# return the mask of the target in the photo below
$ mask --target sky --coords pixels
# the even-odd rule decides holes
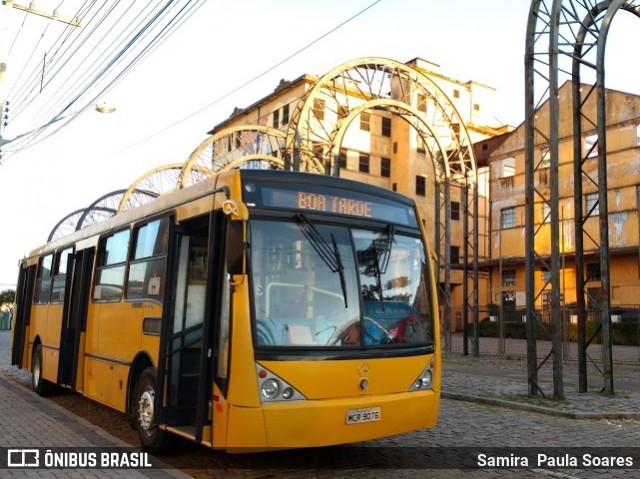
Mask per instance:
[[[0,235],[0,290],[15,286],[19,260],[28,251],[46,242],[49,232],[60,219],[109,192],[128,187],[148,170],[167,164],[184,162],[215,125],[228,118],[235,107],[246,107],[273,91],[281,79],[293,80],[306,72],[320,76],[345,62],[362,57],[381,57],[405,62],[418,56],[439,65],[441,73],[462,81],[473,80],[496,88],[495,117],[502,123],[516,126],[524,120],[524,59],[526,26],[530,2],[526,0],[449,0],[325,0],[321,1],[293,0],[207,0],[198,11],[100,100],[116,108],[115,112],[101,115],[91,108],[49,138],[4,160],[0,166],[0,207],[3,220]],[[10,86],[12,75],[30,52],[41,57],[46,46],[37,43],[49,20],[14,11],[4,36],[11,42],[20,29],[19,41],[7,59],[7,74],[0,91]],[[608,43],[607,85],[627,91],[639,90],[627,83],[624,58],[630,54],[625,45],[638,43],[640,28],[632,28],[632,34],[616,25],[627,20],[616,18]],[[53,10],[62,0],[39,0],[38,10]],[[364,9],[362,13],[328,35],[323,36]]]

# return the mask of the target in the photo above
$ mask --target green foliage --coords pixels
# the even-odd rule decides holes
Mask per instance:
[[[0,309],[4,309],[9,307],[14,303],[15,299],[15,291],[13,290],[5,290],[0,292]]]
[[[611,334],[612,344],[616,345],[635,346],[640,346],[640,321],[635,320],[612,324]],[[509,322],[503,324],[504,337],[514,339],[526,339],[527,331],[527,323]],[[498,322],[483,321],[479,323],[479,337],[498,337],[499,333],[498,326]],[[601,343],[601,335],[599,331],[595,334],[598,329],[599,323],[596,321],[587,321],[585,325],[586,339],[588,340],[593,337],[592,343],[597,344]],[[550,330],[549,325],[543,326],[539,324],[536,327],[536,336],[538,340],[550,340]],[[566,339],[571,342],[577,342],[577,324],[566,324],[565,331]],[[469,324],[469,331],[472,332],[472,324]]]

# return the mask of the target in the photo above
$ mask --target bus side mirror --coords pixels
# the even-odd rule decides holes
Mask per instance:
[[[230,220],[227,225],[226,252],[227,272],[232,275],[241,275],[246,273],[246,245],[244,236],[246,221],[238,221]]]
[[[247,269],[246,240],[246,226],[248,218],[248,209],[244,203],[228,199],[222,205],[222,209],[227,218],[226,256],[227,270],[230,275],[242,275],[246,273]]]

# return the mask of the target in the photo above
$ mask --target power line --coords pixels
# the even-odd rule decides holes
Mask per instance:
[[[205,106],[162,129],[153,134],[148,136],[141,140],[116,152],[118,154],[129,150],[156,137],[182,123],[205,111],[221,101],[236,93],[274,70],[322,40],[339,29],[364,13],[383,0],[377,0],[372,3],[363,9],[320,36],[311,42],[285,58],[266,70],[216,99]]]
[[[153,7],[147,8],[154,2],[151,0],[116,38],[100,35],[100,41],[95,45],[90,45],[91,50],[77,65],[73,72],[61,81],[67,91],[56,90],[57,94],[47,99],[43,105],[39,105],[39,118],[49,117],[43,125],[17,136],[17,142],[5,145],[4,150],[9,154],[14,153],[44,139],[41,134],[55,124],[57,131],[63,127],[92,105],[99,96],[109,90],[162,43],[197,10],[201,7],[205,0],[165,0],[160,8]],[[69,36],[58,44],[64,33],[58,39],[49,51],[54,59],[49,64],[50,68],[59,61],[63,62],[56,70],[47,77],[47,85],[56,77],[73,67],[70,63],[71,58],[77,59],[81,48],[87,45],[87,39],[92,35],[99,35],[98,28],[112,11],[110,8],[106,13],[92,15],[97,24],[86,36],[76,35],[65,48]],[[37,97],[31,91],[19,106],[27,108]],[[95,54],[102,44],[107,44],[98,58],[89,64],[88,59]],[[119,22],[113,22],[104,27],[112,30]],[[82,104],[75,112],[69,113],[76,104]],[[37,71],[31,77],[38,81]],[[127,62],[131,55],[135,55],[132,60]],[[81,43],[73,48],[75,42]],[[82,70],[76,67],[82,65]],[[54,133],[50,131],[47,137]]]

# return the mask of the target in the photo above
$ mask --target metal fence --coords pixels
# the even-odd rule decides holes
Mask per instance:
[[[526,315],[524,309],[514,309],[492,308],[479,310],[479,345],[478,350],[480,356],[489,356],[527,358],[526,330]],[[614,363],[640,364],[640,305],[612,307],[611,322],[612,354]],[[577,328],[577,316],[574,308],[567,307],[562,310],[562,331],[561,335],[563,359],[567,361],[578,361]],[[599,312],[595,310],[587,310],[585,327],[587,340],[592,340],[586,350],[590,360],[596,363],[603,363],[603,353]],[[537,327],[537,355],[542,358],[551,351],[550,320],[551,316],[549,310],[541,310],[537,312],[542,324]],[[451,328],[451,352],[462,355],[464,349],[464,339],[462,319],[462,311],[453,309]],[[467,331],[468,339],[468,355],[474,355],[474,336],[473,324],[469,322]],[[473,316],[470,312],[467,316],[470,321]]]

